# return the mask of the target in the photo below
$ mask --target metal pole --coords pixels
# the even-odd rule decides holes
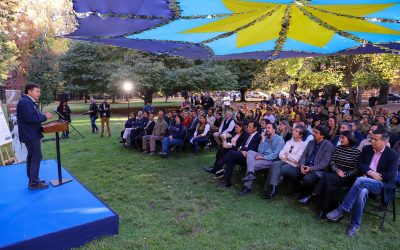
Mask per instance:
[[[57,159],[58,175],[58,179],[60,184],[62,183],[62,179],[61,166],[61,160],[60,151],[59,136],[59,132],[56,132],[56,147]]]

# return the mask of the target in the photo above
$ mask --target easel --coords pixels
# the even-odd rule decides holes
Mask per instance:
[[[13,163],[18,163],[15,153],[12,147],[12,143],[8,143],[1,146],[0,147],[0,157],[2,165],[2,166],[9,165]],[[11,148],[9,149],[8,150],[8,145]]]

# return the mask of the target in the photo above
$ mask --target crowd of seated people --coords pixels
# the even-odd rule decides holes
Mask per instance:
[[[317,100],[311,101],[306,98],[295,99],[291,97],[289,101],[281,102],[272,98],[255,105],[254,110],[246,106],[230,106],[223,109],[218,105],[212,106],[210,100],[206,101],[207,106],[195,106],[186,98],[179,109],[167,113],[163,110],[158,110],[156,122],[152,113],[139,111],[137,115],[131,113],[121,134],[123,145],[137,147],[148,155],[157,155],[157,148],[161,148],[159,154],[163,158],[168,157],[170,151],[184,145],[192,149],[193,154],[198,154],[200,147],[216,146],[216,154],[212,165],[202,168],[209,173],[213,174],[213,178],[218,179],[217,188],[231,188],[235,165],[245,170],[242,187],[239,195],[243,196],[251,193],[257,178],[264,178],[262,198],[272,200],[277,195],[280,183],[285,180],[298,195],[298,203],[305,204],[314,199],[318,201],[319,211],[315,218],[336,221],[346,213],[352,213],[349,227],[346,234],[353,237],[360,227],[361,217],[368,193],[381,194],[383,204],[387,205],[393,198],[399,179],[400,123],[398,114],[390,114],[384,109],[376,111],[368,107],[356,120],[350,108],[339,114],[328,110],[326,102]],[[345,197],[341,205],[336,207],[341,196]],[[266,171],[266,175],[256,174],[260,171]],[[346,196],[345,190],[349,190]]]

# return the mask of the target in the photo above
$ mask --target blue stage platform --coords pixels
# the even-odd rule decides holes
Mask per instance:
[[[93,194],[66,170],[62,169],[63,178],[70,178],[74,180],[59,187],[52,187],[48,189],[35,191],[28,190],[25,164],[0,167],[0,249],[67,249],[80,246],[94,239],[104,236],[118,235],[119,216]],[[57,179],[57,163],[53,159],[41,162],[40,176],[43,180]]]

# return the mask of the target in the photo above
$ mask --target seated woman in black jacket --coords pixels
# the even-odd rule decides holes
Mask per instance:
[[[230,142],[224,142],[222,147],[218,147],[217,153],[216,154],[216,158],[213,167],[209,166],[210,167],[203,167],[204,170],[210,173],[216,174],[217,170],[216,166],[218,161],[225,155],[228,151],[237,149],[237,146],[242,144],[245,139],[245,134],[246,136],[244,124],[243,122],[238,122],[235,124],[234,131],[235,131],[233,137],[232,137]],[[216,175],[216,177],[223,177],[223,173],[221,171],[222,175]]]

